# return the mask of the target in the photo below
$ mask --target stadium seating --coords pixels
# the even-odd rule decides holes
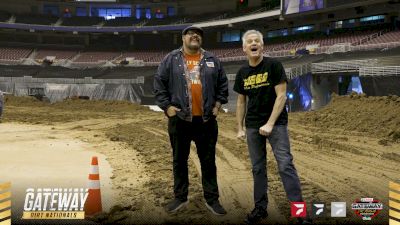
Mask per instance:
[[[239,56],[243,55],[242,47],[237,47],[239,48],[234,48],[216,49],[211,49],[210,51],[216,56],[222,58],[224,57]]]
[[[5,22],[10,19],[11,15],[10,13],[4,12],[0,12],[0,22]]]
[[[149,20],[146,20],[146,22],[145,26],[156,26],[161,25],[176,24],[181,22],[184,18],[182,17],[169,17],[161,19],[153,18]]]
[[[64,60],[73,58],[74,56],[78,54],[78,52],[77,51],[65,50],[52,50],[41,49],[37,50],[37,53],[35,57],[36,60],[42,60],[47,56],[55,56],[56,58],[56,60]]]
[[[227,17],[227,13],[226,12],[222,12],[220,13],[207,13],[199,15],[187,15],[184,17],[184,21],[187,23],[192,23],[202,21],[211,21],[219,19],[223,19]]]
[[[377,44],[382,43],[399,42],[400,40],[400,31],[394,31],[396,32],[391,32],[385,33],[382,35],[365,43],[366,44]]]
[[[115,17],[117,18],[105,21],[104,26],[112,27],[127,26],[132,26],[137,25],[142,21],[135,18],[127,17]]]
[[[266,9],[265,7],[247,7],[247,8],[238,11],[228,12],[226,17],[231,18],[239,16],[246,15],[257,13],[259,13],[267,10]]]
[[[146,51],[140,50],[124,52],[116,51],[84,51],[79,53],[77,50],[52,50],[40,49],[33,51],[33,49],[23,48],[0,47],[0,63],[9,64],[17,64],[21,62],[21,59],[28,58],[32,52],[31,59],[33,57],[37,62],[41,62],[47,56],[55,56],[57,60],[72,60],[74,65],[100,65],[109,62],[118,64],[127,58],[132,58],[148,65],[157,65],[167,53],[166,51]],[[292,56],[300,49],[304,49],[309,45],[318,45],[323,48],[327,46],[332,46],[336,44],[345,43],[353,44],[352,49],[355,51],[361,50],[365,47],[378,44],[387,43],[400,43],[400,31],[386,32],[379,36],[372,32],[365,32],[353,34],[349,34],[333,35],[327,38],[320,37],[281,43],[269,43],[269,39],[265,42],[264,53],[273,57]],[[224,61],[244,60],[245,55],[239,42],[237,47],[223,48],[207,49]],[[359,41],[361,40],[368,40],[366,41]]]
[[[157,52],[151,51],[153,52],[147,51],[142,51],[138,52],[135,52],[135,58],[139,60],[143,60],[145,62],[160,62],[165,55],[167,53],[161,52]]]
[[[121,55],[121,53],[119,52],[91,52],[87,51],[89,52],[83,52],[76,58],[74,62],[81,63],[95,63],[103,61],[109,61],[114,59]]]
[[[266,51],[270,51],[287,50],[295,49],[304,48],[308,45],[330,46],[337,44],[344,43],[356,44],[357,42],[371,34],[371,32],[365,32],[367,33],[356,34],[352,34],[336,35],[331,37],[327,37],[323,38],[323,37],[307,40],[303,40],[288,42],[287,43],[275,44],[270,45],[267,43],[266,47]]]
[[[82,17],[78,16],[76,17],[64,18],[62,24],[64,26],[89,26],[98,25],[103,22],[104,22],[104,18],[102,17]]]
[[[121,61],[127,58],[132,58],[137,59],[136,56],[137,55],[133,52],[122,52],[121,55],[113,60],[113,63],[119,64]]]
[[[32,49],[16,48],[0,47],[0,59],[5,60],[19,60],[23,58],[27,58],[28,56],[32,51]]]
[[[17,15],[16,18],[15,22],[18,23],[31,24],[48,25],[55,24],[58,20],[59,18],[55,16],[48,15],[32,15],[28,14],[26,15]]]

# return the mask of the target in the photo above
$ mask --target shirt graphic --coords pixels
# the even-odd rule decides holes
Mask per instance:
[[[203,112],[202,107],[202,86],[200,76],[200,68],[199,64],[200,60],[200,54],[196,54],[198,55],[185,55],[185,58],[190,80],[191,82],[192,104],[192,112],[193,116],[202,116]]]
[[[264,72],[266,73],[261,73],[253,75],[250,75],[248,78],[244,79],[244,90],[254,89],[257,88],[270,85],[269,84],[268,79],[268,72]]]

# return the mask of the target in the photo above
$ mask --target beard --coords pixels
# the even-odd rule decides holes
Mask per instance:
[[[201,47],[202,42],[200,38],[196,39],[197,38],[192,38],[185,40],[185,42],[184,43],[186,48],[191,51],[198,51]]]
[[[200,44],[198,45],[194,45],[188,44],[186,45],[187,49],[194,51],[196,51],[200,49]]]

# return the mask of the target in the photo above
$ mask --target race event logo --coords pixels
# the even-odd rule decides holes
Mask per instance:
[[[331,202],[331,217],[346,217],[347,213],[346,212],[346,202]]]
[[[351,206],[352,210],[354,210],[357,215],[361,217],[362,217],[363,220],[370,220],[377,215],[383,208],[383,204],[379,201],[375,199],[371,198],[361,198],[360,200],[356,200]]]
[[[304,202],[291,202],[291,216],[294,217],[306,217],[307,214],[306,209],[306,203]]]
[[[24,210],[22,219],[84,219],[85,217],[84,207],[86,200],[88,196],[88,189],[78,188],[39,188],[35,190],[34,188],[27,188],[24,205]]]
[[[325,216],[325,204],[323,203],[313,203],[312,206],[312,217],[321,217]]]

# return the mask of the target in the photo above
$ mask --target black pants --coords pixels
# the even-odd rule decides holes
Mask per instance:
[[[175,116],[170,118],[169,117],[168,130],[173,151],[173,163],[174,185],[174,190],[175,198],[185,201],[187,200],[189,183],[188,176],[188,157],[189,157],[191,141],[195,142],[199,159],[201,164],[202,182],[204,194],[207,203],[211,203],[218,200],[219,196],[216,173],[215,154],[215,149],[218,133],[218,128],[217,121],[213,118],[204,123],[201,117],[194,117],[192,122],[187,122]]]

